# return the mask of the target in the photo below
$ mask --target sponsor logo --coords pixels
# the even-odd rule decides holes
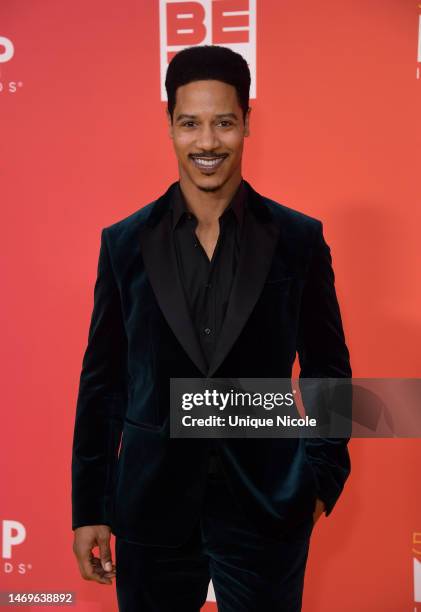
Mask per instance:
[[[2,570],[5,575],[16,574],[26,574],[32,567],[31,563],[26,563],[16,558],[19,551],[19,547],[26,539],[26,528],[21,522],[14,520],[2,520]]]
[[[11,559],[13,547],[20,544],[25,540],[26,536],[26,530],[23,524],[17,521],[11,520],[2,520],[2,559]]]
[[[414,555],[413,560],[413,583],[414,599],[414,603],[421,603],[421,532],[413,532],[413,547],[412,551]]]
[[[417,60],[418,64],[417,66],[416,75],[417,79],[420,79],[420,74],[421,54],[421,14],[419,14],[418,17],[418,35],[417,56]],[[418,7],[421,8],[421,4],[419,4]]]
[[[0,68],[12,59],[14,55],[15,51],[14,45],[12,41],[8,38],[0,35]],[[4,92],[15,93],[18,89],[22,87],[23,83],[21,81],[11,80],[6,80],[0,79],[0,94]],[[1,72],[0,75],[1,78]]]
[[[170,0],[160,0],[159,10],[160,20],[160,65],[161,87],[161,100],[166,101],[165,76],[168,64],[176,53],[184,48],[198,45],[211,44],[226,46],[239,53],[245,58],[249,65],[251,76],[250,98],[256,98],[256,0],[202,0],[198,1]]]
[[[14,54],[14,46],[11,40],[3,36],[0,36],[0,63],[4,63],[10,61]]]
[[[417,59],[418,63],[421,63],[421,15],[419,15],[418,18],[418,48]]]

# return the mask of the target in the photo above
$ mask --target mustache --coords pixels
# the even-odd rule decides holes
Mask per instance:
[[[200,158],[204,159],[209,158],[214,158],[225,157],[229,154],[225,154],[219,153],[221,154],[215,153],[199,153],[195,154],[189,154],[189,157],[194,158]]]

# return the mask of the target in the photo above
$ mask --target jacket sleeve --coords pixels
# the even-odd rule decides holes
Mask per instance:
[[[72,530],[84,525],[111,524],[113,496],[118,451],[127,401],[127,340],[122,315],[119,291],[113,273],[107,239],[107,228],[101,231],[101,241],[94,295],[94,302],[89,329],[87,346],[83,358],[76,409],[72,451]]]
[[[348,349],[345,342],[340,312],[334,284],[334,275],[330,250],[324,239],[322,222],[318,221],[309,264],[307,278],[302,297],[298,338],[298,352],[300,367],[300,389],[309,388],[302,378],[352,378],[352,373]],[[331,512],[341,493],[351,468],[348,447],[349,437],[333,438],[305,438],[305,444],[308,460],[313,468],[319,497],[325,504],[327,517]],[[352,403],[352,394],[348,393],[345,397],[346,406],[341,405],[341,411],[349,415]],[[302,392],[304,405],[307,413],[306,400]]]

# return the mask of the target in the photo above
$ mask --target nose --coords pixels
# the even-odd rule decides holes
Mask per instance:
[[[196,142],[196,146],[204,151],[212,151],[218,148],[219,144],[220,144],[217,133],[214,127],[210,124],[205,124],[204,122],[198,132]]]

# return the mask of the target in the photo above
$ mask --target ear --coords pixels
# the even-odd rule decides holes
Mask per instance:
[[[249,122],[251,110],[253,110],[249,106],[245,117],[244,126],[244,136],[247,137],[248,137],[250,133]]]
[[[173,126],[170,113],[169,114],[168,108],[167,106],[166,111],[168,126],[168,133],[170,138],[172,139],[173,137]]]

